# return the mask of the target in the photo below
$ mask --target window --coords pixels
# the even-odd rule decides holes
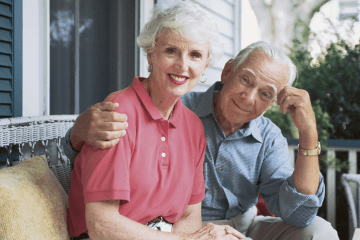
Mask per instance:
[[[81,113],[94,104],[103,101],[108,94],[131,85],[134,76],[138,75],[136,68],[137,55],[136,51],[135,38],[136,7],[139,1],[88,0],[84,1],[74,0],[76,1],[50,1],[50,114],[73,114]]]

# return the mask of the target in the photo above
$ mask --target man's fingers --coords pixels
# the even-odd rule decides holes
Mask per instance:
[[[112,122],[126,122],[127,120],[127,115],[112,111],[105,111],[100,113],[103,115],[103,121]]]
[[[98,108],[102,111],[112,111],[116,109],[119,105],[118,103],[108,102],[100,102],[102,103],[98,103],[92,106]]]
[[[97,135],[94,135],[90,138],[94,139],[94,141],[98,140],[99,141],[109,141],[117,139],[126,135],[126,130],[119,130],[117,131],[96,131]]]
[[[286,113],[288,110],[291,102],[290,98],[293,97],[290,93],[288,96],[285,96],[280,104],[280,109],[283,114],[287,114]]]
[[[93,121],[91,123],[100,128],[105,123],[111,122],[116,123],[126,123],[127,126],[127,115],[125,114],[121,114],[116,112],[110,111],[93,111],[89,113],[92,114],[88,117]],[[122,128],[120,129],[125,129],[123,128]]]
[[[126,122],[106,122],[102,124],[99,128],[104,131],[117,131],[126,130],[128,127],[128,123]]]
[[[112,121],[113,120],[117,122],[126,122],[127,120],[127,115],[125,114],[118,113],[116,112],[112,112],[114,113]]]

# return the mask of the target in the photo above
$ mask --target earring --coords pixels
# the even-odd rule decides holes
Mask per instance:
[[[200,80],[201,83],[205,83],[207,79],[207,75],[205,74],[204,73],[205,77],[205,80],[203,81]]]
[[[153,66],[151,65],[149,65],[147,70],[149,71],[147,72],[151,72],[153,68]]]

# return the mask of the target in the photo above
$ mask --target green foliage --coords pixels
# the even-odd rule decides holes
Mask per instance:
[[[308,51],[295,47],[292,51],[291,57],[298,68],[298,79],[296,87],[304,89],[309,92],[313,106],[318,105],[323,113],[327,113],[329,117],[329,122],[333,127],[332,129],[328,123],[324,123],[322,117],[317,116],[318,124],[324,126],[328,125],[329,135],[331,139],[360,139],[360,129],[357,124],[360,120],[360,89],[360,45],[352,46],[341,39],[339,42],[328,45],[325,53],[318,58],[316,63],[312,63],[312,59]]]
[[[329,114],[327,112],[323,111],[322,107],[318,104],[313,105],[313,107],[317,123],[318,136],[319,140],[322,144],[322,148],[325,149],[326,149],[327,141],[328,140],[330,136],[330,132],[333,128],[333,126],[331,122]]]
[[[301,40],[305,43],[307,43],[309,40],[309,36],[311,32],[310,29],[309,24],[305,23],[303,20],[299,19],[295,22],[295,29],[301,29],[301,35],[302,39],[294,39],[295,42],[296,40],[299,45],[300,41]]]
[[[325,163],[325,167],[333,167],[337,172],[341,172],[344,170],[348,170],[350,167],[348,162],[346,161],[342,161],[341,159],[337,158],[334,156],[329,156],[326,154],[320,156],[320,160]]]
[[[307,90],[310,95],[314,112],[316,116],[319,138],[323,148],[326,149],[326,144],[328,139],[360,139],[360,128],[357,126],[360,121],[360,80],[360,45],[352,45],[343,40],[329,44],[322,55],[315,59],[311,57],[309,51],[305,49],[306,45],[302,44],[298,41],[294,39],[294,47],[291,51],[291,58],[298,68],[298,78],[296,82],[295,87]],[[294,131],[292,122],[288,114],[284,115],[280,112],[278,106],[269,110],[265,115],[281,128],[283,135],[289,138],[296,138]],[[342,161],[334,157],[329,157],[325,154],[321,154],[320,159],[324,166],[333,166],[338,173],[349,168],[347,161]]]
[[[293,123],[289,113],[284,114],[280,111],[280,107],[278,105],[274,105],[263,115],[270,119],[281,129],[282,133],[286,138],[290,138],[297,139],[298,135],[297,130]],[[312,105],[316,117],[319,140],[321,142],[324,149],[326,148],[326,144],[330,134],[329,131],[333,130],[333,126],[331,123],[329,114],[326,112],[324,112],[319,104]]]
[[[297,136],[296,129],[294,133],[294,129],[292,125],[292,121],[289,113],[283,114],[280,110],[280,106],[276,105],[274,105],[263,115],[268,118],[280,128],[283,136],[287,138],[291,138],[296,139],[296,134]]]

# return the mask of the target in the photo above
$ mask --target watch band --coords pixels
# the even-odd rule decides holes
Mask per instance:
[[[298,149],[299,153],[305,156],[315,156],[320,154],[321,152],[321,145],[319,141],[318,140],[318,144],[316,148],[311,150],[303,149],[299,147],[299,146],[298,144]]]

